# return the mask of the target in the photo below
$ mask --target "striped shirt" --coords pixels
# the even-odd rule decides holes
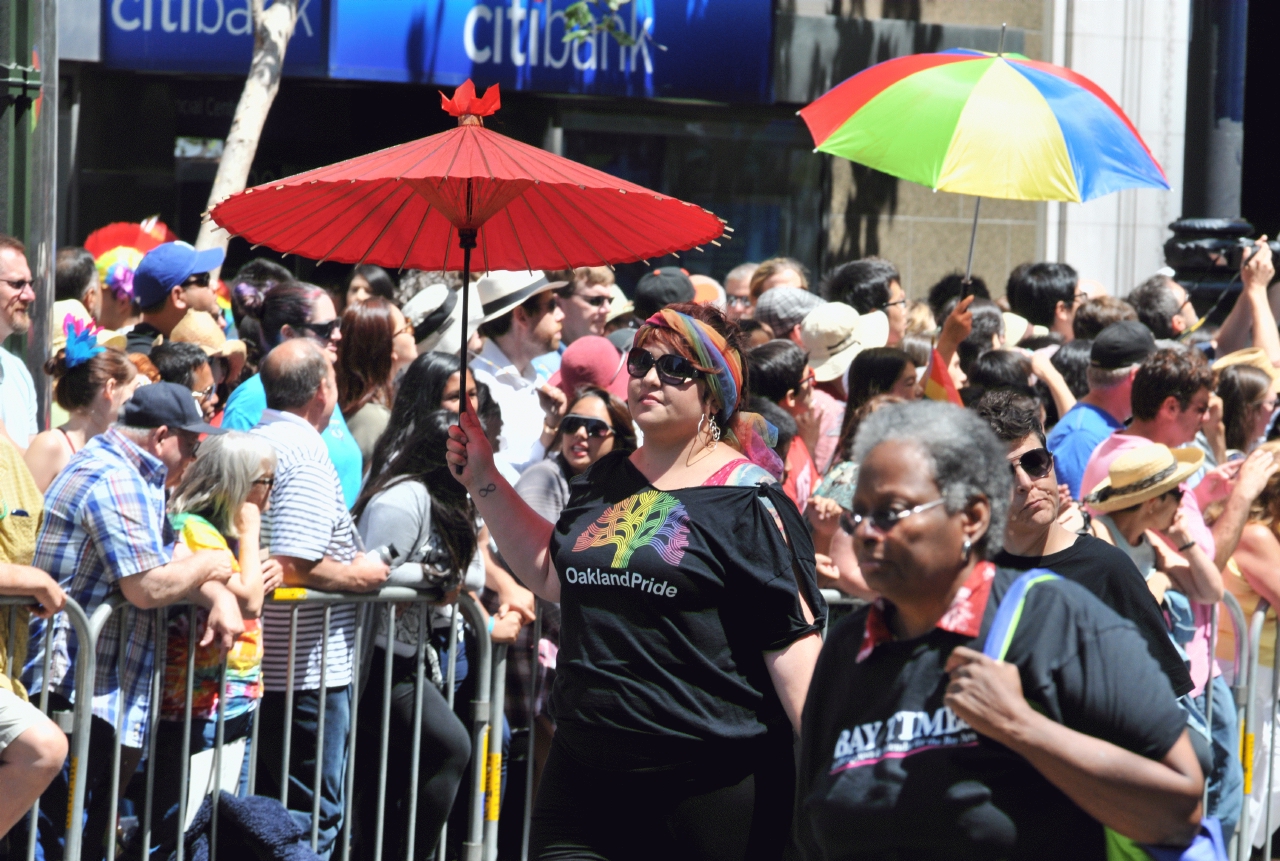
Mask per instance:
[[[268,409],[252,432],[268,440],[276,450],[278,461],[269,507],[263,516],[263,541],[273,554],[317,562],[326,557],[344,563],[354,560],[360,551],[359,538],[344,501],[341,485],[322,436],[300,416]],[[324,655],[324,687],[342,687],[352,683],[352,657],[357,607],[353,604],[332,606],[327,650],[323,643],[324,606],[305,604],[299,607],[294,662],[294,690],[312,690],[321,687],[322,654]],[[289,627],[293,606],[268,602],[263,613],[263,676],[267,692],[284,691],[288,685]]]
[[[165,565],[172,559],[173,534],[165,513],[165,467],[158,459],[139,448],[113,428],[89,441],[70,461],[46,492],[44,521],[37,542],[33,565],[48,572],[89,615],[111,595],[119,592],[119,580]],[[151,675],[154,662],[155,612],[125,606],[113,613],[97,642],[93,714],[118,726],[124,746],[139,748],[144,746],[151,701]],[[53,618],[52,658],[49,682],[52,689],[74,700],[74,669],[80,646],[65,613]],[[31,627],[31,649],[25,672],[29,690],[42,688],[44,623],[38,620]],[[120,656],[121,616],[126,614],[124,654]],[[117,692],[123,693],[123,715],[117,715]]]

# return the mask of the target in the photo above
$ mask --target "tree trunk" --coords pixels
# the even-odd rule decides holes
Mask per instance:
[[[264,124],[279,87],[287,45],[294,31],[298,16],[298,0],[276,0],[266,9],[264,0],[250,0],[255,27],[253,56],[245,85],[236,109],[207,205],[208,210],[229,196],[245,189]],[[206,215],[201,225],[195,245],[199,248],[227,247],[230,238],[226,231],[218,227]]]

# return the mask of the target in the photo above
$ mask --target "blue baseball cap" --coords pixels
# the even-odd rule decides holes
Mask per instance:
[[[173,288],[180,285],[193,274],[208,272],[220,266],[225,258],[225,252],[221,247],[198,251],[186,242],[176,241],[159,245],[144,256],[134,273],[133,288],[134,299],[139,308],[149,308],[162,302]]]

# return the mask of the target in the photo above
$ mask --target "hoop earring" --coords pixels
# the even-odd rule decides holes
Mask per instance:
[[[972,548],[972,543],[970,539],[966,537],[962,546],[962,562],[967,562]]]
[[[707,419],[707,415],[705,413],[700,416],[698,425],[695,432],[695,436],[701,437],[704,425]]]

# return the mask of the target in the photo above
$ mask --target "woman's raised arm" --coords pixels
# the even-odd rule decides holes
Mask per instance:
[[[458,481],[466,487],[497,543],[505,561],[526,588],[545,600],[556,602],[560,600],[560,586],[551,558],[549,548],[553,525],[539,515],[522,499],[494,466],[492,450],[472,409],[460,414],[460,424],[449,428],[448,452],[446,456]]]

